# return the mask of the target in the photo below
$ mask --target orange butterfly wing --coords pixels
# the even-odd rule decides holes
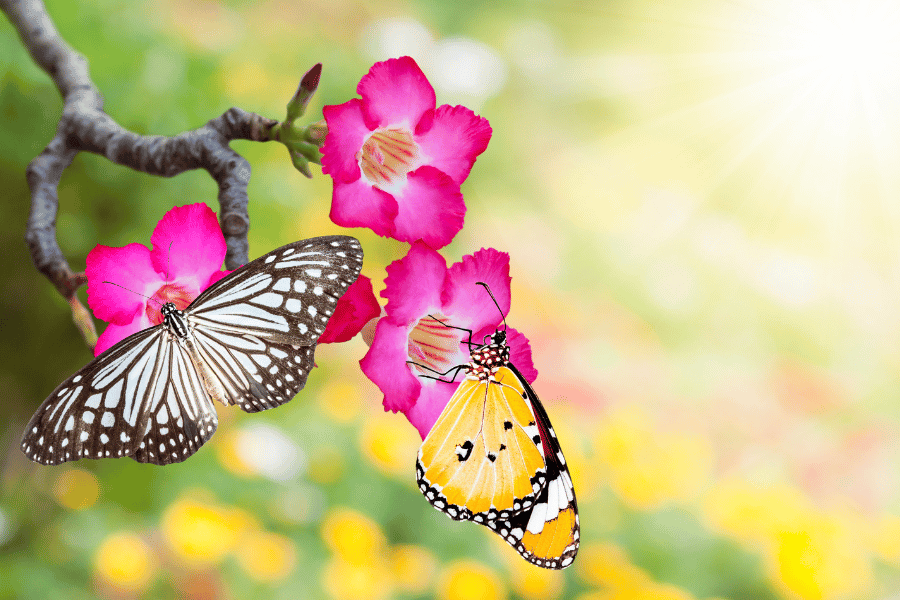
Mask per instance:
[[[495,375],[496,383],[467,378],[460,384],[422,444],[417,463],[418,485],[429,502],[455,519],[483,522],[517,513],[533,503],[546,478],[543,448],[535,438],[538,432],[531,409],[523,397],[525,390],[511,371],[502,366]]]
[[[516,514],[510,518],[491,521],[487,525],[507,541],[529,562],[545,568],[561,569],[571,565],[580,545],[580,526],[573,484],[560,446],[546,412],[534,392],[517,370],[510,364],[512,371],[522,383],[536,416],[541,440],[544,447],[547,471],[547,482],[532,508]]]

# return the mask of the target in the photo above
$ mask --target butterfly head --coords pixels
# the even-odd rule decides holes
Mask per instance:
[[[162,305],[160,312],[163,316],[165,318],[169,317],[175,313],[179,312],[175,304],[171,302],[167,302]]]
[[[504,330],[497,330],[492,334],[485,335],[483,342],[483,345],[487,346],[489,345],[502,346],[506,346],[507,332]]]

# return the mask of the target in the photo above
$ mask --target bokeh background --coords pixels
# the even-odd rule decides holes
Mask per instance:
[[[49,0],[48,9],[66,39],[87,58],[110,115],[140,133],[172,134],[200,125],[233,105],[279,119],[302,74],[317,61],[325,67],[308,119],[353,96],[356,83],[374,61],[409,53],[434,83],[439,103],[465,104],[490,120],[494,136],[463,187],[468,207],[466,226],[444,253],[450,262],[487,245],[510,253],[513,282],[511,325],[530,336],[539,377],[535,383],[563,444],[577,490],[583,530],[581,552],[572,568],[555,573],[529,566],[484,527],[454,523],[430,507],[413,485],[418,435],[402,416],[382,412],[379,392],[358,370],[364,341],[319,348],[318,367],[304,393],[282,408],[255,416],[222,408],[218,434],[188,462],[160,468],[124,460],[82,461],[52,468],[29,464],[17,447],[24,423],[53,388],[92,356],[73,327],[67,305],[33,268],[22,237],[29,203],[24,168],[53,135],[62,101],[46,76],[32,64],[8,22],[0,18],[0,177],[4,190],[0,274],[0,598],[385,599],[389,598],[647,600],[900,598],[900,252],[900,117],[899,8],[889,0],[743,0],[456,2],[415,0],[203,1]],[[138,174],[91,155],[80,155],[62,179],[58,238],[75,269],[95,244],[148,243],[154,225],[171,205],[204,201],[216,208],[214,183],[197,171],[168,180]],[[250,257],[299,238],[342,231],[329,221],[330,178],[297,174],[280,144],[234,143],[252,163]],[[385,267],[408,247],[355,229],[367,252],[364,271],[381,290]]]

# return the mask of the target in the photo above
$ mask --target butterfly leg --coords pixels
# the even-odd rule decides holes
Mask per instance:
[[[466,369],[469,365],[458,365],[444,372],[439,372],[436,370],[416,362],[407,360],[406,363],[414,365],[422,369],[436,373],[438,377],[423,374],[417,375],[420,377],[429,378],[449,383],[453,383],[460,370]],[[447,375],[452,372],[454,373],[453,377],[449,381],[439,378]]]
[[[469,351],[471,351],[472,347],[477,345],[472,342],[472,330],[465,328],[451,325],[437,318],[432,315],[428,315],[431,319],[443,325],[448,328],[451,328],[463,331],[468,333],[468,341],[463,342],[467,344]]]

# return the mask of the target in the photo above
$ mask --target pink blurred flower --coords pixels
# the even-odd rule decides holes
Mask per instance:
[[[344,227],[368,227],[380,235],[408,242],[421,239],[434,249],[447,245],[463,225],[465,206],[460,189],[478,155],[484,151],[490,139],[491,129],[488,121],[462,106],[436,105],[435,92],[415,61],[408,56],[375,63],[356,88],[362,99],[352,99],[343,104],[324,107],[323,112],[328,128],[328,134],[322,147],[322,170],[334,179],[331,219]]]
[[[163,319],[159,311],[162,304],[170,301],[183,310],[205,289],[229,273],[220,269],[226,253],[226,244],[214,212],[205,204],[199,203],[170,209],[158,223],[151,236],[152,250],[141,244],[133,243],[123,247],[96,246],[86,257],[86,269],[88,302],[96,317],[110,323],[99,337],[94,350],[96,356],[128,336],[143,329],[162,323]]]
[[[505,315],[510,309],[509,255],[493,249],[482,249],[448,268],[443,257],[422,242],[415,242],[405,257],[387,266],[386,286],[381,295],[387,299],[386,315],[378,321],[371,347],[360,363],[362,370],[383,392],[385,409],[404,413],[424,439],[459,384],[461,373],[453,384],[423,377],[436,373],[406,363],[410,360],[441,373],[469,361],[468,333],[445,326],[433,320],[430,315],[449,325],[471,330],[473,343],[482,343],[485,336],[502,327],[502,316],[484,289],[475,283],[481,281],[489,285]],[[512,361],[530,383],[538,375],[532,364],[530,344],[525,336],[510,328],[507,332]]]
[[[371,320],[380,314],[381,308],[374,294],[370,278],[360,275],[339,300],[323,334],[319,338],[318,343],[340,343],[348,341],[358,333]]]

